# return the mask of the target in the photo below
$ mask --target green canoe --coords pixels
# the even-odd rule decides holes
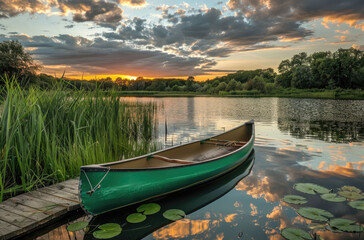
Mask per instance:
[[[179,209],[184,211],[188,215],[206,206],[220,198],[230,191],[244,178],[249,175],[254,163],[254,149],[245,162],[226,174],[206,183],[200,184],[195,186],[157,199],[153,199],[152,202],[160,205],[161,207],[160,211],[152,215],[148,215],[146,220],[140,223],[128,223],[126,220],[127,216],[136,212],[140,204],[133,205],[100,215],[93,217],[89,223],[89,226],[98,226],[107,223],[116,223],[122,226],[123,230],[121,234],[113,238],[115,240],[136,240],[141,239],[163,227],[171,223],[171,220],[166,219],[163,214],[166,210],[173,209]],[[92,234],[85,234],[84,240],[94,240]]]
[[[97,215],[112,210],[140,202],[181,190],[213,179],[232,170],[241,164],[246,160],[253,149],[254,141],[254,122],[250,121],[238,127],[219,135],[206,139],[166,149],[138,157],[104,164],[83,166],[81,168],[79,187],[79,192],[81,201],[81,205],[85,211],[93,215]]]

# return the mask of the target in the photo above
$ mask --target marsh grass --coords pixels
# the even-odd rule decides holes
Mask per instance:
[[[14,80],[6,80],[1,92],[0,139],[0,202],[6,197],[41,186],[68,179],[79,175],[81,165],[102,163],[135,156],[149,152],[156,148],[155,136],[156,106],[152,104],[122,102],[117,95],[111,92],[106,96],[97,90],[89,92],[77,90],[73,91],[66,90],[61,82],[50,91],[41,91],[35,88],[24,90],[19,87]]]

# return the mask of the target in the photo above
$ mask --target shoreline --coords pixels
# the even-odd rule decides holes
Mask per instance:
[[[254,92],[246,94],[241,94],[231,93],[225,92],[217,94],[213,94],[190,92],[173,92],[139,91],[114,91],[115,94],[121,97],[214,97],[243,98],[271,98],[275,97],[280,98],[297,98],[320,99],[343,100],[364,100],[364,90],[343,90],[342,92],[333,90],[332,91],[312,92],[304,92],[306,91],[298,92],[272,93],[258,93]],[[108,90],[104,92],[108,95]]]

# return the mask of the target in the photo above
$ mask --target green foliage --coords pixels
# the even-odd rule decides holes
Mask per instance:
[[[330,191],[330,190],[326,188],[316,184],[310,183],[296,183],[293,188],[301,192],[314,195],[315,194],[317,193],[322,194],[329,193]]]
[[[266,89],[265,82],[264,78],[259,76],[257,76],[247,82],[245,85],[245,90],[257,90],[263,93],[264,93]]]
[[[44,92],[32,87],[27,91],[23,90],[13,82],[7,81],[6,87],[3,91],[3,109],[0,118],[0,148],[3,152],[0,156],[0,202],[5,194],[9,195],[13,193],[30,190],[38,186],[50,184],[54,182],[63,181],[79,175],[80,166],[108,162],[139,155],[149,152],[155,148],[153,140],[155,128],[155,105],[123,102],[116,94],[110,91],[108,97],[98,91],[68,91],[61,85],[50,91]]]
[[[363,227],[359,225],[355,225],[355,221],[347,219],[339,218],[334,218],[336,219],[331,219],[329,222],[330,227],[337,229],[341,231],[348,232],[360,232],[364,231]]]
[[[159,204],[155,203],[147,203],[149,204],[144,204],[137,208],[137,212],[140,212],[144,214],[145,215],[151,215],[156,213],[160,211],[161,207]]]
[[[341,202],[346,201],[346,198],[338,196],[336,193],[325,193],[327,194],[322,194],[321,197],[322,199],[333,202]]]
[[[302,197],[303,196],[293,195],[285,195],[283,199],[283,201],[288,203],[295,204],[303,204],[307,203],[307,202],[306,198]]]
[[[139,223],[145,221],[147,217],[145,217],[147,216],[141,213],[134,213],[129,215],[128,215],[127,219],[126,217],[127,222],[132,223]]]
[[[224,82],[221,82],[216,88],[216,90],[217,92],[221,91],[225,91],[227,86],[228,85]]]
[[[314,88],[315,87],[315,83],[313,80],[313,76],[311,70],[309,66],[301,65],[303,66],[298,66],[294,68],[293,68],[291,85],[293,86],[291,87],[302,89],[310,88]]]
[[[35,73],[35,71],[39,69],[39,66],[34,63],[33,59],[30,54],[26,52],[20,42],[16,40],[9,41],[5,41],[0,43],[0,75],[14,76],[13,75],[21,80],[23,80],[25,76],[30,75]]]
[[[172,221],[176,221],[185,217],[186,215],[184,211],[179,209],[170,209],[166,211],[163,214],[163,216],[167,219]]]
[[[310,235],[310,234],[303,230],[298,228],[284,228],[281,233],[283,237],[289,240],[299,240],[312,239]]]
[[[297,210],[297,211],[301,216],[312,220],[323,221],[323,222],[328,221],[328,218],[330,218],[334,217],[334,215],[327,211],[322,209],[309,207],[303,207]]]
[[[287,88],[291,86],[299,88],[324,88],[333,89],[337,87],[345,89],[352,88],[359,88],[364,89],[364,55],[362,51],[352,48],[348,49],[338,49],[335,53],[327,52],[320,52],[314,53],[308,57],[306,53],[302,53],[294,55],[291,60],[287,59],[282,61],[278,67],[279,75],[277,76],[275,81],[277,85]]]
[[[67,230],[71,232],[73,232],[81,230],[87,227],[88,226],[88,222],[86,221],[79,221],[81,222],[76,222],[71,224],[67,226]]]
[[[98,226],[98,228],[99,230],[93,232],[93,237],[97,239],[109,239],[114,237],[118,235],[122,232],[122,229],[120,225],[115,223],[108,223]]]

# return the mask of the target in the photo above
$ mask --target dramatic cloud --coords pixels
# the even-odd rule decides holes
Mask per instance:
[[[185,12],[179,9],[173,13],[167,12],[172,8],[161,8],[162,14],[162,18],[171,24],[152,24],[147,27],[143,27],[144,23],[141,19],[134,20],[128,25],[120,28],[118,32],[106,33],[103,36],[109,39],[130,40],[134,39],[134,43],[138,44],[149,45],[159,48],[164,47],[182,55],[190,54],[197,55],[215,57],[227,57],[232,53],[274,47],[260,43],[284,39],[302,39],[312,34],[312,31],[302,28],[300,23],[292,21],[279,22],[278,20],[274,22],[260,21],[256,20],[248,21],[242,16],[223,16],[222,12],[216,8],[212,8],[205,11],[190,15],[185,15]]]
[[[117,3],[100,0],[51,0],[47,1],[33,0],[0,0],[0,18],[7,18],[15,16],[22,13],[28,12],[32,14],[37,13],[43,13],[50,12],[51,7],[58,8],[61,13],[65,15],[69,12],[71,12],[73,16],[73,21],[78,22],[92,21],[101,26],[112,28],[116,28],[122,19],[123,10],[119,7]],[[136,0],[129,1],[127,2],[138,4],[145,1]]]
[[[38,36],[31,37],[26,35],[14,35],[10,37],[5,37],[5,35],[0,35],[0,40],[19,39],[26,48],[34,49],[32,52],[37,60],[41,61],[47,68],[55,68],[59,66],[71,66],[70,71],[81,73],[94,74],[118,74],[155,77],[160,77],[194,75],[202,75],[209,71],[210,67],[214,66],[215,62],[207,59],[195,57],[182,57],[155,50],[144,50],[130,47],[121,42],[111,41],[106,41],[100,38],[94,40],[90,40],[82,37],[74,37],[70,35],[62,34],[54,37]]]
[[[51,8],[47,5],[42,3],[42,1],[38,0],[0,0],[0,18],[7,18],[12,17],[24,12],[37,13],[41,13],[45,12]]]
[[[357,28],[361,28],[364,32],[364,24],[358,22],[364,20],[364,1],[360,0],[323,0],[319,1],[315,0],[308,0],[304,1],[298,0],[229,0],[227,4],[231,10],[235,10],[248,19],[265,19],[265,21],[269,21],[278,19],[296,21],[308,21],[313,19],[322,18],[327,27],[328,22],[348,23],[350,26],[354,26]]]

